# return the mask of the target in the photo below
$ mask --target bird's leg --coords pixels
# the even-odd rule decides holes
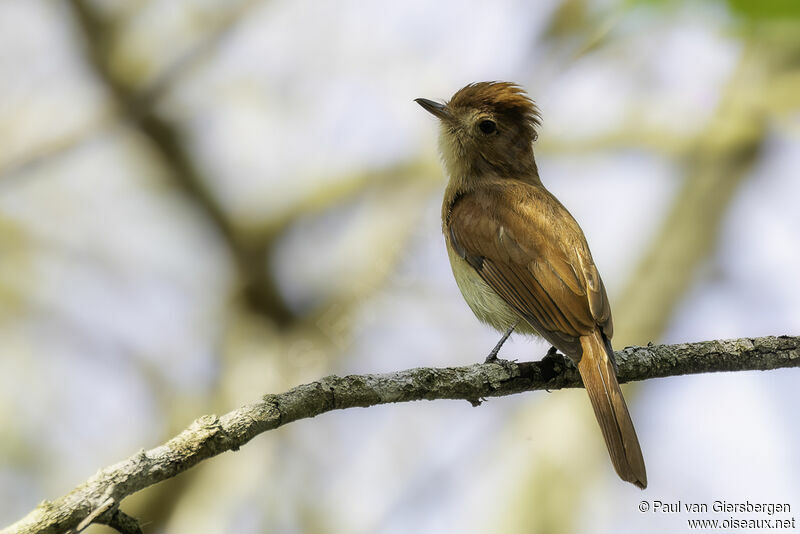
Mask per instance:
[[[490,363],[494,362],[498,360],[497,355],[502,346],[511,334],[520,321],[518,320],[506,331],[495,346],[491,351],[487,357],[484,363]]]

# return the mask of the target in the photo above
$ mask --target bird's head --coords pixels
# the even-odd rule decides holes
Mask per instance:
[[[481,82],[468,85],[456,92],[450,100],[444,104],[421,98],[414,100],[441,121],[440,148],[449,177],[458,179],[479,178],[483,176],[512,177],[524,180],[529,174],[536,175],[536,167],[533,156],[532,144],[537,136],[536,127],[540,126],[540,115],[534,103],[518,85],[507,82]]]

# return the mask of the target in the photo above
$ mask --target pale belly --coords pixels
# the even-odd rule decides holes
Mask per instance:
[[[465,300],[478,319],[500,331],[505,331],[511,326],[518,322],[514,332],[539,335],[525,320],[520,320],[520,315],[512,308],[485,283],[469,263],[457,254],[448,246],[448,254],[453,273],[457,284]]]

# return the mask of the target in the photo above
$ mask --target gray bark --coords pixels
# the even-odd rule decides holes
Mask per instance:
[[[561,356],[550,354],[540,361],[519,363],[505,361],[444,368],[420,368],[381,374],[329,376],[282,393],[265,395],[259,402],[243,406],[222,416],[208,415],[200,417],[185,430],[164,444],[147,451],[143,450],[125,460],[103,469],[69,493],[53,501],[44,501],[18,522],[2,530],[0,534],[23,533],[54,533],[80,530],[92,522],[107,524],[124,532],[138,532],[136,522],[118,509],[124,498],[147,487],[177,475],[204,460],[230,450],[236,450],[259,434],[299,419],[310,418],[333,410],[421,400],[452,399],[466,400],[477,406],[483,399],[536,390],[553,390],[582,386],[577,370]],[[616,352],[620,383],[671,376],[725,371],[766,370],[800,366],[800,337],[781,336],[627,348]]]

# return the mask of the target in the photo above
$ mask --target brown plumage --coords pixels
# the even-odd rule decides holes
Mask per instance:
[[[614,356],[610,341],[614,330],[606,292],[580,226],[558,200],[540,182],[532,148],[540,118],[537,108],[518,85],[504,82],[483,82],[468,85],[457,92],[446,105],[419,98],[418,103],[441,120],[440,149],[449,178],[442,209],[443,231],[454,276],[467,303],[479,319],[503,332],[519,321],[518,331],[542,336],[576,363],[587,391],[613,463],[620,478],[646,488],[646,471],[637,437],[615,374]]]

